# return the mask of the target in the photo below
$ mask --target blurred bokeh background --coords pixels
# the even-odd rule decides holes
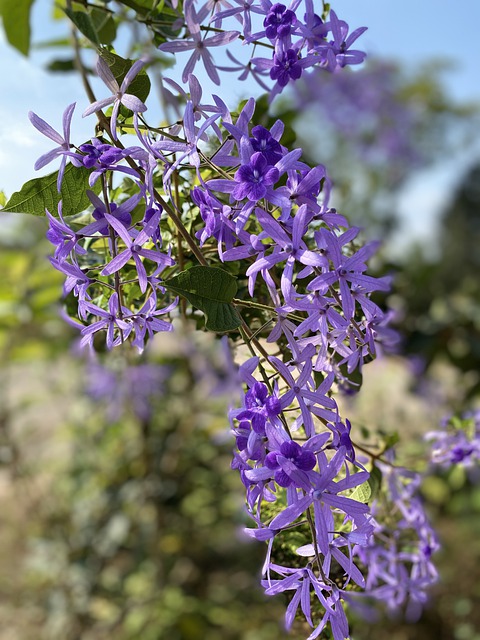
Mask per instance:
[[[237,394],[222,343],[179,323],[175,340],[162,338],[136,363],[123,351],[108,359],[88,359],[75,348],[76,333],[59,316],[62,277],[50,267],[43,219],[2,214],[0,237],[0,489],[2,500],[0,535],[0,639],[5,640],[231,640],[271,640],[284,637],[282,622],[285,606],[281,598],[266,598],[258,585],[264,547],[243,539],[242,485],[230,466],[232,444],[225,411]],[[275,104],[275,116],[266,114],[266,100],[260,101],[258,111],[263,123],[280,116],[288,125],[285,138],[303,148],[313,162],[324,162],[334,182],[333,203],[352,223],[364,227],[366,238],[380,237],[385,243],[373,266],[375,272],[394,274],[394,288],[385,301],[393,310],[402,341],[398,355],[384,357],[365,367],[362,393],[341,400],[354,428],[367,428],[372,437],[400,437],[399,459],[422,472],[427,469],[427,447],[421,438],[448,414],[478,407],[480,387],[480,201],[479,88],[468,91],[450,80],[464,72],[435,47],[413,59],[378,44],[378,15],[369,41],[375,52],[363,70],[327,77],[320,72]],[[430,471],[421,490],[443,545],[438,557],[440,579],[420,620],[407,626],[400,617],[370,625],[354,618],[351,639],[394,640],[480,640],[480,487],[459,468],[450,472]],[[63,70],[43,72],[56,55],[35,49],[27,61],[1,40],[0,44],[2,75],[7,88],[1,102],[0,188],[8,196],[32,175],[33,162],[43,151],[23,120],[11,125],[15,114],[32,109],[51,122],[58,122],[79,79]],[[50,2],[35,3],[34,42],[48,39],[65,30],[65,22],[52,23]],[[346,3],[354,27],[370,23],[371,3],[356,9]],[[465,8],[463,28],[468,32],[480,12]],[[401,3],[405,24],[412,18],[414,2]],[[289,636],[301,640],[309,634],[299,623]],[[48,87],[59,87],[55,116]],[[427,2],[420,15],[438,12],[437,3]],[[427,45],[436,27],[423,25]],[[81,140],[92,134],[77,124]],[[411,49],[406,25],[403,49]],[[12,69],[25,70],[22,82]],[[448,21],[438,25],[449,33]]]

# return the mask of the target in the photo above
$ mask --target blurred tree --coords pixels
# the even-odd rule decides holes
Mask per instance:
[[[480,286],[478,275],[480,261],[478,247],[480,240],[480,165],[476,164],[467,172],[442,217],[438,237],[439,250],[435,259],[428,258],[419,248],[412,251],[397,277],[397,291],[403,302],[405,346],[407,353],[422,361],[420,373],[442,360],[448,362],[463,376],[463,395],[456,398],[455,409],[460,410],[466,401],[473,401],[480,392]]]

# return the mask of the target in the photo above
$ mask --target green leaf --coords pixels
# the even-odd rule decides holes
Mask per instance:
[[[13,194],[1,212],[11,212],[31,214],[39,216],[44,216],[46,208],[52,215],[56,215],[59,201],[63,199],[63,216],[74,215],[84,210],[91,204],[86,194],[86,189],[90,188],[88,182],[90,170],[82,167],[75,167],[69,163],[65,170],[60,194],[57,190],[57,183],[58,171],[43,177],[33,179],[25,183],[19,192]],[[100,186],[99,180],[96,189],[98,194]]]
[[[219,268],[214,267],[196,266],[179,274],[163,283],[165,287],[175,293],[184,297],[196,308],[201,310],[206,316],[206,329],[216,332],[224,332],[231,331],[239,327],[241,323],[239,314],[231,303],[237,291],[237,281],[235,277]]]
[[[61,73],[71,72],[76,70],[75,61],[72,59],[56,59],[49,62],[46,68],[52,72],[63,72]]]
[[[26,56],[28,55],[30,46],[30,11],[33,0],[0,0],[0,15],[2,15],[3,25],[8,42],[19,51]]]
[[[100,42],[105,45],[111,45],[115,39],[117,30],[115,22],[110,14],[100,9],[93,8],[91,12],[91,18]]]
[[[146,15],[152,11],[158,3],[156,0],[120,0],[120,3],[130,8],[135,10],[138,14],[142,15]]]
[[[348,496],[350,499],[355,500],[362,503],[367,503],[370,499],[372,494],[372,490],[368,480],[360,485],[356,487],[354,491]]]
[[[65,8],[65,13],[81,33],[96,46],[99,47],[100,43],[94,24],[89,14],[83,11],[74,11],[68,8]]]

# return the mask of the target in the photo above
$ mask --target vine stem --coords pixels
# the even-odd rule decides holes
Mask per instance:
[[[351,441],[354,447],[370,457],[373,460],[377,460],[382,463],[393,468],[401,468],[400,466],[393,463],[385,459],[383,456],[384,451],[377,454],[370,451],[366,448],[353,441]]]

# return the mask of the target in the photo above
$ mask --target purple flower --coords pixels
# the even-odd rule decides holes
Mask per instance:
[[[91,169],[93,166],[109,168],[125,157],[125,151],[109,144],[103,143],[97,138],[93,138],[91,143],[86,143],[80,146],[78,149],[86,155],[81,159],[84,166]]]
[[[196,63],[201,59],[210,78],[215,84],[220,85],[220,80],[211,55],[207,48],[229,44],[239,36],[239,31],[230,31],[216,34],[210,37],[202,39],[200,28],[201,21],[198,16],[193,6],[193,2],[184,2],[184,9],[185,18],[191,40],[179,40],[162,44],[159,48],[162,51],[173,53],[177,53],[192,50],[194,50],[184,69],[182,75],[182,82],[187,83],[190,73],[193,73]]]
[[[130,333],[132,326],[120,317],[120,307],[117,294],[113,293],[109,300],[109,310],[107,311],[89,302],[82,301],[79,306],[84,314],[89,313],[100,317],[100,320],[82,329],[81,333],[83,337],[80,342],[81,347],[92,344],[94,334],[101,330],[107,330],[107,336],[106,342],[108,350],[119,344],[124,342]]]
[[[275,471],[274,479],[277,484],[283,487],[287,487],[294,483],[298,475],[298,471],[310,471],[316,466],[316,459],[314,454],[308,450],[303,450],[299,444],[293,441],[282,443],[279,451],[272,451],[266,457],[265,464],[268,469]],[[301,486],[306,484],[302,477],[303,482]]]
[[[353,255],[348,258],[342,255],[340,242],[334,233],[323,229],[320,233],[325,242],[329,259],[333,262],[334,269],[315,278],[309,283],[308,290],[318,291],[322,294],[326,292],[331,285],[338,281],[340,290],[343,310],[346,318],[349,319],[353,317],[355,310],[355,303],[350,288],[353,285],[361,286],[366,291],[370,292],[376,290],[388,291],[390,285],[387,281],[362,274],[368,269],[365,262],[375,251],[378,246],[376,242],[369,243],[360,249]]]
[[[263,154],[269,165],[274,165],[284,156],[281,144],[272,136],[271,132],[260,125],[258,125],[252,128],[252,137],[249,139],[251,143],[252,147],[255,152],[259,152]]]
[[[267,187],[272,186],[279,179],[279,170],[269,164],[263,153],[257,152],[252,155],[249,163],[241,166],[236,173],[234,178],[237,183],[232,192],[233,197],[238,200],[242,200],[246,198],[252,202],[256,202],[265,197],[267,191]]]
[[[82,229],[82,235],[89,236],[99,233],[102,235],[108,235],[109,231],[108,221],[104,216],[108,213],[121,222],[124,227],[128,228],[131,223],[131,212],[142,198],[142,193],[137,193],[118,205],[114,203],[109,203],[109,210],[105,204],[94,192],[87,190],[86,193],[95,208],[92,215],[95,221]]]
[[[144,349],[146,336],[152,339],[155,333],[167,331],[169,332],[173,330],[173,325],[165,320],[161,320],[158,316],[165,315],[174,309],[178,303],[178,297],[169,305],[162,309],[156,309],[157,303],[157,297],[153,293],[147,300],[139,311],[135,314],[125,316],[125,319],[131,321],[135,332],[135,337],[132,343],[141,353]]]
[[[330,14],[330,21],[329,26],[334,38],[332,42],[328,43],[327,56],[328,66],[329,70],[334,71],[337,66],[343,67],[349,64],[359,64],[363,62],[366,56],[366,53],[356,50],[349,50],[351,46],[367,29],[367,27],[358,28],[348,36],[348,25],[344,20],[339,20],[335,12],[331,9]]]
[[[159,210],[157,213],[137,236],[132,237],[122,224],[113,215],[105,214],[105,217],[109,224],[123,241],[126,246],[125,250],[115,256],[107,266],[102,270],[101,275],[110,275],[120,270],[130,259],[134,259],[138,274],[140,288],[142,293],[146,291],[147,285],[147,276],[145,268],[141,259],[143,257],[163,265],[170,265],[174,264],[173,259],[167,255],[155,250],[143,248],[143,244],[147,243],[156,232],[161,212]]]
[[[70,131],[71,121],[76,103],[72,103],[65,110],[63,116],[63,137],[41,118],[31,111],[27,114],[33,125],[38,131],[58,144],[59,146],[55,148],[43,155],[35,162],[34,169],[39,170],[59,156],[62,156],[62,159],[57,180],[57,189],[60,193],[67,157],[78,158],[77,154],[70,151],[72,146],[70,142]]]
[[[136,117],[138,113],[146,111],[147,109],[146,105],[136,96],[127,92],[128,87],[139,72],[146,63],[146,60],[142,59],[135,62],[126,74],[120,86],[109,67],[103,58],[99,57],[97,63],[97,70],[98,74],[103,81],[112,92],[111,96],[97,101],[91,104],[83,113],[83,118],[113,103],[113,108],[111,118],[111,129],[112,137],[117,140],[116,124],[120,103],[133,112]]]
[[[235,417],[239,420],[251,420],[253,429],[258,433],[265,434],[265,424],[267,420],[276,417],[281,411],[281,404],[277,395],[268,395],[268,390],[265,384],[256,381],[252,388],[246,393],[245,400],[245,410],[242,411]]]
[[[298,80],[302,74],[302,66],[299,61],[299,56],[297,51],[293,49],[288,49],[288,50],[279,54],[274,54],[273,61],[273,65],[270,71],[270,76],[272,80],[276,80],[279,86],[283,88],[287,85],[290,80]]]
[[[92,280],[87,276],[77,264],[64,261],[60,261],[54,258],[50,257],[50,261],[53,267],[67,276],[63,289],[63,295],[66,296],[72,291],[80,300],[90,299],[87,293],[88,287],[92,284]]]
[[[75,232],[64,222],[62,214],[62,200],[58,205],[58,212],[60,221],[53,217],[47,209],[46,213],[49,223],[49,228],[46,234],[47,239],[55,246],[55,251],[54,256],[59,262],[63,262],[69,254],[73,251],[80,254],[85,254],[86,250],[78,243],[84,235]]]
[[[480,460],[480,415],[478,411],[474,413],[463,416],[463,421],[455,423],[456,419],[445,422],[442,430],[428,432],[425,436],[426,440],[431,442],[431,462],[445,468],[460,464],[467,468],[472,468],[479,464]]]
[[[263,24],[266,28],[266,36],[273,41],[279,38],[286,38],[290,35],[292,28],[296,22],[296,16],[294,12],[287,9],[285,5],[277,3],[271,7],[265,19]]]

